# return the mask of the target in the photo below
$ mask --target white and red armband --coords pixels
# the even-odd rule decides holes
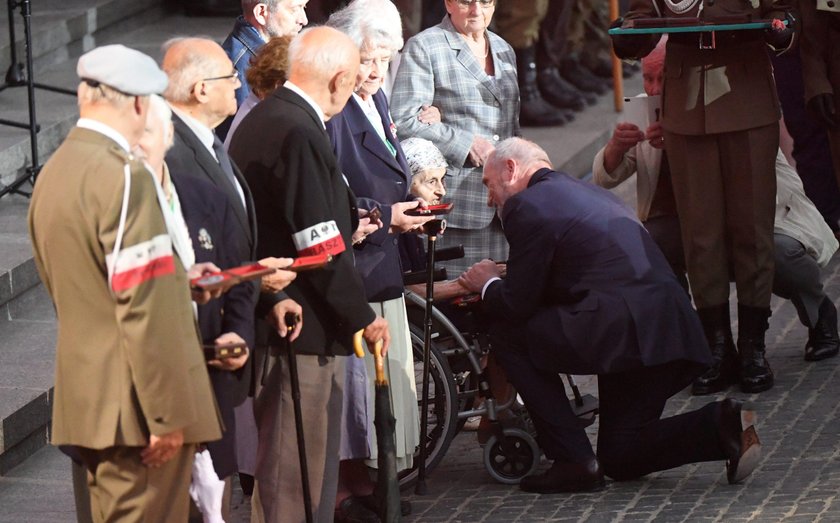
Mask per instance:
[[[114,267],[110,285],[115,293],[127,290],[158,277],[174,274],[175,266],[171,238],[166,234],[161,234],[149,240],[127,247],[122,248],[117,254],[117,259],[113,260],[113,254],[109,254],[106,258],[109,267]]]
[[[293,237],[298,256],[310,256],[324,253],[329,254],[334,256],[344,251],[346,247],[340,232],[334,220],[330,220],[316,224],[294,234]]]

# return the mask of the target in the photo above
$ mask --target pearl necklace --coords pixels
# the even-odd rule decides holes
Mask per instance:
[[[696,6],[699,1],[700,7],[698,10],[698,16],[700,11],[702,11],[703,5],[702,0],[682,0],[675,2],[672,0],[664,0],[669,10],[676,14],[682,14],[688,12]]]

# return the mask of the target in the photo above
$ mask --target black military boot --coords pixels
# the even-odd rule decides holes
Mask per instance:
[[[572,85],[562,78],[557,68],[552,66],[539,71],[537,78],[538,86],[541,94],[544,99],[553,105],[562,109],[570,109],[575,111],[579,111],[583,110],[587,103],[585,97]]]
[[[805,354],[804,359],[807,361],[817,361],[836,356],[840,348],[840,336],[838,335],[837,316],[837,311],[835,306],[829,298],[825,297],[819,308],[819,314],[815,327],[809,330],[809,338],[805,348]]]
[[[712,353],[713,361],[712,366],[702,375],[694,380],[691,391],[693,395],[702,395],[715,393],[725,389],[738,381],[739,361],[735,347],[731,330],[728,303],[719,306],[697,309],[704,332]]]
[[[559,126],[574,119],[574,114],[554,107],[541,97],[537,83],[537,73],[535,61],[535,50],[533,46],[525,49],[515,50],[516,55],[520,93],[520,125],[529,127]]]
[[[560,68],[560,73],[563,78],[580,90],[594,93],[600,95],[606,93],[608,89],[607,84],[584,67],[580,63],[574,56],[569,56],[563,59]]]
[[[771,388],[774,383],[774,376],[765,357],[765,334],[768,328],[769,308],[752,307],[738,304],[739,334],[737,345],[740,358],[740,380],[741,390],[746,393],[762,392]]]

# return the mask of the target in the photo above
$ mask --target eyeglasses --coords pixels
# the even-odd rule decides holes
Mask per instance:
[[[239,72],[234,69],[231,74],[222,76],[206,78],[202,79],[202,81],[206,82],[218,80],[225,80],[225,79],[233,81],[237,81],[239,76]]]
[[[484,8],[488,8],[494,6],[496,0],[456,0],[456,2],[460,7],[465,8],[469,8],[473,4],[478,4],[478,6]]]

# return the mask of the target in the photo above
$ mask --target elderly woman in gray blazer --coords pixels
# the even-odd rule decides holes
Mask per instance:
[[[506,260],[508,247],[494,209],[487,206],[487,192],[482,183],[482,169],[485,160],[498,141],[519,134],[519,94],[514,51],[501,37],[487,30],[495,8],[495,0],[444,0],[447,13],[441,23],[418,34],[408,41],[403,51],[391,97],[392,114],[400,138],[419,137],[432,141],[444,155],[449,164],[446,181],[450,200],[456,206],[447,219],[448,228],[440,241],[441,247],[464,244],[466,257],[446,264],[448,271],[457,274],[483,258]],[[417,118],[418,113],[428,106],[437,107],[441,114],[441,122],[426,124]]]

